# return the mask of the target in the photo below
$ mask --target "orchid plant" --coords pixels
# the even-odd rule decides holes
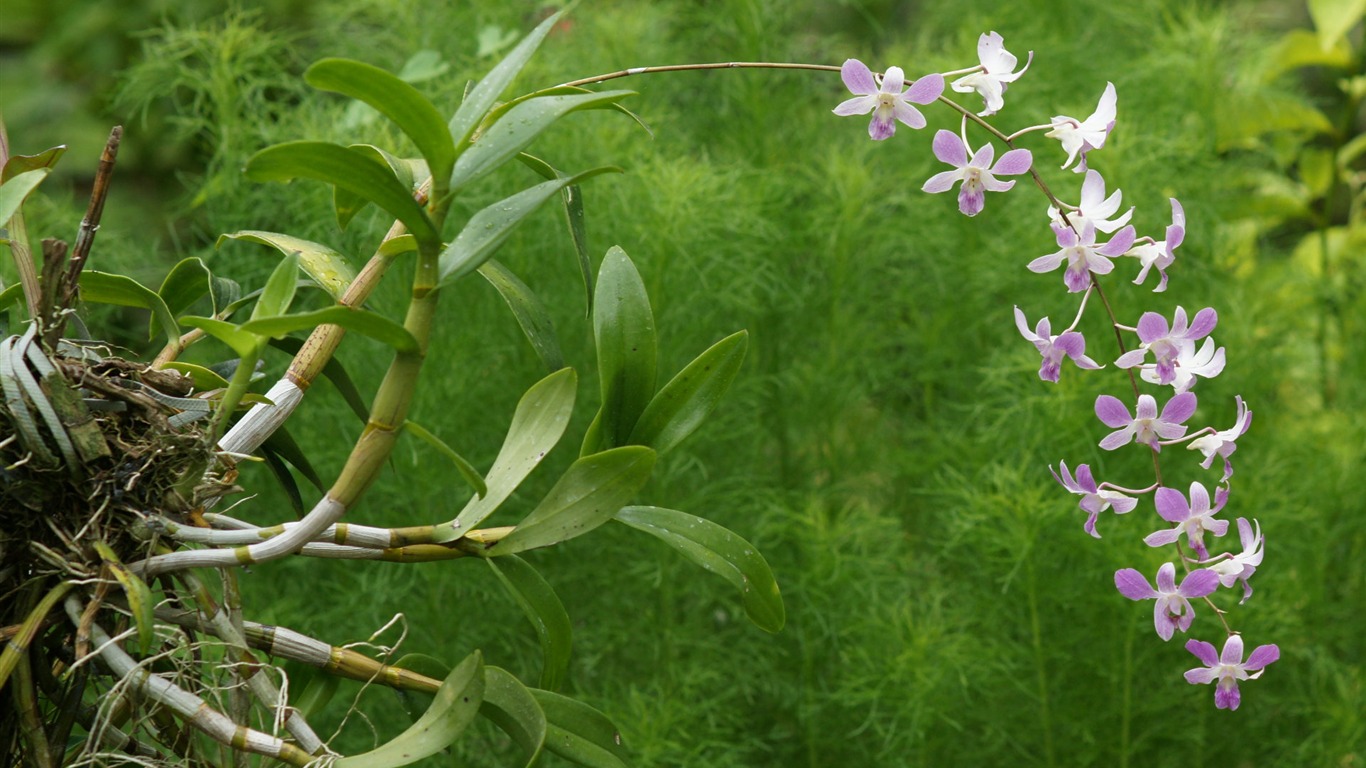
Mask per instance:
[[[571,624],[557,596],[522,553],[557,545],[613,521],[657,537],[735,586],[753,623],[778,632],[786,616],[772,571],[746,540],[700,517],[631,502],[645,489],[657,456],[679,444],[714,409],[740,368],[747,340],[742,332],[719,341],[659,387],[654,321],[641,277],[624,250],[612,248],[594,273],[576,222],[579,184],[612,168],[565,173],[526,151],[536,137],[572,113],[593,108],[624,113],[625,90],[593,91],[585,87],[621,77],[685,69],[780,68],[837,71],[853,96],[833,108],[841,116],[871,115],[867,133],[876,142],[928,125],[918,106],[941,102],[961,115],[960,130],[936,132],[931,152],[952,169],[930,176],[921,189],[934,194],[959,186],[958,210],[969,217],[984,213],[987,192],[1006,193],[1027,173],[1048,199],[1047,223],[1059,250],[1020,265],[1041,274],[1067,264],[1062,282],[1077,304],[1074,320],[1057,334],[1046,315],[1031,330],[1020,306],[1013,321],[1041,356],[1040,380],[1058,382],[1066,359],[1082,370],[1104,370],[1078,327],[1095,294],[1120,344],[1108,367],[1126,372],[1128,393],[1097,396],[1094,414],[1113,431],[1098,441],[1105,451],[1134,445],[1152,455],[1154,481],[1136,488],[1097,478],[1087,463],[1049,471],[1087,514],[1082,530],[1096,538],[1100,513],[1130,514],[1148,497],[1165,526],[1142,539],[1150,547],[1173,547],[1154,584],[1132,566],[1113,574],[1121,597],[1154,601],[1154,627],[1164,642],[1195,627],[1195,601],[1205,601],[1225,632],[1222,654],[1195,638],[1185,646],[1203,665],[1184,674],[1191,684],[1216,683],[1216,707],[1239,707],[1238,681],[1254,679],[1280,655],[1276,645],[1258,645],[1244,661],[1242,639],[1212,596],[1240,585],[1246,602],[1265,547],[1260,522],[1237,518],[1241,551],[1210,552],[1210,543],[1227,535],[1233,454],[1253,415],[1239,396],[1234,426],[1191,428],[1199,379],[1220,375],[1226,356],[1209,338],[1219,319],[1213,308],[1144,313],[1133,326],[1114,316],[1101,283],[1125,256],[1139,261],[1137,285],[1156,267],[1163,292],[1186,226],[1179,202],[1161,238],[1141,236],[1088,158],[1116,129],[1117,89],[1108,82],[1093,113],[1084,119],[1063,116],[1007,134],[985,121],[1005,109],[1007,89],[1027,72],[996,31],[981,35],[976,66],[910,79],[896,66],[879,75],[854,58],[840,66],[738,62],[634,68],[566,83],[500,102],[500,96],[560,17],[547,19],[471,90],[451,118],[397,76],[360,62],[328,58],[307,70],[309,84],[373,107],[409,138],[421,157],[403,159],[380,147],[304,141],[266,147],[247,163],[247,174],[263,183],[306,179],[331,184],[340,226],[372,204],[397,220],[358,273],[329,245],[251,229],[222,238],[267,246],[282,257],[261,290],[247,294],[194,258],[177,264],[157,291],[122,276],[84,269],[100,214],[94,203],[70,259],[63,244],[45,244],[41,280],[28,249],[20,207],[62,152],[11,156],[0,132],[0,214],[22,280],[0,294],[25,330],[0,341],[0,383],[4,384],[5,529],[66,504],[45,541],[0,538],[1,550],[39,553],[0,572],[21,596],[0,662],[0,685],[10,685],[20,720],[17,755],[38,766],[108,747],[151,765],[261,757],[289,764],[389,768],[437,754],[481,715],[503,729],[533,763],[544,750],[591,767],[629,764],[619,738],[605,715],[558,693],[569,662]],[[455,665],[390,663],[289,629],[246,620],[236,580],[240,571],[290,557],[414,563],[461,559],[486,562],[536,629],[545,661],[539,679],[527,684],[473,652]],[[494,465],[482,472],[413,420],[414,391],[428,351],[442,290],[476,273],[498,289],[549,373],[522,396]],[[390,347],[392,361],[369,405],[353,404],[364,425],[338,475],[298,520],[261,525],[214,509],[235,492],[236,464],[267,453],[312,473],[282,428],[319,375],[350,386],[329,362],[348,331]],[[486,525],[562,438],[575,403],[577,376],[565,363],[543,306],[493,255],[530,213],[554,198],[564,204],[590,307],[602,402],[573,462],[539,503],[512,525]],[[465,505],[445,522],[389,529],[342,522],[375,483],[400,437],[416,438],[450,460],[469,493]],[[335,676],[436,696],[411,729],[369,753],[341,757],[308,724],[309,705],[325,701]],[[145,367],[115,361],[64,333],[80,300],[148,308],[166,343]],[[471,215],[446,235],[455,198],[512,160],[544,179]],[[1066,168],[1084,176],[1078,205],[1063,204],[1044,183],[1021,139],[1034,132],[1060,142]],[[362,305],[397,258],[416,262],[405,316],[392,320]],[[1212,485],[1191,482],[1188,495],[1163,483],[1159,453],[1180,444],[1203,455],[1202,470],[1223,473]],[[262,395],[252,391],[264,349],[294,332],[308,332],[286,373]],[[291,703],[257,654],[284,658],[316,669],[317,678]],[[179,359],[190,346],[214,339],[236,355],[222,372]],[[61,701],[82,701],[89,681],[127,711],[65,716]],[[299,286],[324,292],[330,305],[310,312],[292,308]],[[118,144],[115,132],[96,191],[100,206]],[[978,113],[944,96],[945,89],[982,96]],[[216,637],[215,658],[205,660],[189,636]],[[64,756],[59,749],[79,724],[89,741]],[[47,656],[70,635],[71,659]],[[988,134],[975,149],[967,138],[970,125]],[[56,663],[65,679],[34,682]],[[273,728],[250,727],[264,711]]]
[[[1098,442],[1108,452],[1133,444],[1151,453],[1154,481],[1135,489],[1112,481],[1097,482],[1089,465],[1078,465],[1075,477],[1062,460],[1052,475],[1068,492],[1082,496],[1078,506],[1088,514],[1083,529],[1095,538],[1098,515],[1109,508],[1119,515],[1134,511],[1142,496],[1151,496],[1155,513],[1171,525],[1142,539],[1150,547],[1173,546],[1172,559],[1158,569],[1156,590],[1136,568],[1119,568],[1113,580],[1121,595],[1132,600],[1155,599],[1155,628],[1162,641],[1191,629],[1196,616],[1191,600],[1205,600],[1225,635],[1224,654],[1218,657],[1209,642],[1191,639],[1185,647],[1207,666],[1185,673],[1193,685],[1217,681],[1216,708],[1237,709],[1241,701],[1236,682],[1257,677],[1280,656],[1276,645],[1260,645],[1244,663],[1242,638],[1211,596],[1219,589],[1244,585],[1244,602],[1251,593],[1248,579],[1262,562],[1263,539],[1259,522],[1238,518],[1242,552],[1209,552],[1205,535],[1218,539],[1226,535],[1230,521],[1217,518],[1230,497],[1233,468],[1228,458],[1251,423],[1252,413],[1239,395],[1235,424],[1228,429],[1186,426],[1197,410],[1197,380],[1221,374],[1226,352],[1208,337],[1219,321],[1215,309],[1206,306],[1190,318],[1184,308],[1176,307],[1171,324],[1161,312],[1147,311],[1131,326],[1115,316],[1101,282],[1124,256],[1136,259],[1140,267],[1132,283],[1142,286],[1153,268],[1161,275],[1153,293],[1163,293],[1187,224],[1183,207],[1172,198],[1172,220],[1159,237],[1139,235],[1131,223],[1133,208],[1116,217],[1123,199],[1119,189],[1107,196],[1103,176],[1088,166],[1088,154],[1103,148],[1117,124],[1117,90],[1107,82],[1094,111],[1085,119],[1063,116],[1007,134],[984,120],[1005,108],[1005,91],[1029,66],[1014,70],[1019,59],[1005,48],[1002,36],[992,30],[979,36],[978,65],[953,72],[925,74],[913,82],[916,103],[926,103],[925,91],[953,77],[952,91],[979,94],[985,107],[979,114],[939,93],[938,100],[961,115],[961,134],[938,130],[931,143],[934,156],[956,169],[935,174],[922,187],[928,193],[944,192],[960,181],[959,212],[971,217],[983,212],[985,191],[1008,192],[1014,185],[995,176],[1030,174],[1049,202],[1046,221],[1060,250],[1022,265],[1032,272],[1048,273],[1066,264],[1063,281],[1068,294],[1080,294],[1074,320],[1058,334],[1045,315],[1031,331],[1022,308],[1014,307],[1015,327],[1041,354],[1040,380],[1058,383],[1064,359],[1085,371],[1105,368],[1086,353],[1088,346],[1079,326],[1092,295],[1098,296],[1119,347],[1110,364],[1126,374],[1134,411],[1115,395],[1101,394],[1095,400],[1095,415],[1113,431]],[[1084,175],[1077,206],[1060,202],[1033,167],[1031,150],[1016,146],[1019,140],[1035,131],[1059,142],[1065,158],[1060,167]],[[1200,482],[1191,483],[1189,497],[1164,484],[1159,457],[1163,448],[1181,445],[1204,455],[1200,468],[1210,470],[1215,454],[1225,459],[1211,505],[1210,490]],[[850,100],[834,110],[839,116],[874,111],[870,135],[878,141],[894,134],[891,110],[849,108]],[[881,104],[899,105],[909,92],[899,92],[906,76],[900,68],[889,68],[876,92]],[[866,64],[851,58],[840,69],[846,86],[856,93],[873,94]],[[969,122],[989,134],[981,147],[973,151],[966,134]],[[1172,388],[1172,396],[1161,406],[1150,388]],[[916,129],[923,124],[918,113],[903,124]],[[995,140],[1006,149],[995,165]],[[1185,574],[1177,586],[1177,564]],[[1125,335],[1137,337],[1131,349]]]

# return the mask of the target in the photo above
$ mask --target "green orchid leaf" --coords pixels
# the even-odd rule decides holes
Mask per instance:
[[[586,216],[580,185],[572,184],[561,189],[561,200],[568,224],[571,240],[574,246],[585,291],[585,317],[591,317],[594,286],[592,263],[588,248],[586,228]],[[518,155],[518,159],[549,181],[565,177],[565,175],[542,160],[524,152]]]
[[[210,283],[210,293],[214,308],[215,315],[226,315],[231,307],[241,300],[241,288],[238,283],[230,279],[217,276],[212,276]]]
[[[150,589],[142,579],[125,565],[109,545],[97,540],[93,544],[103,564],[123,589],[136,629],[140,654],[145,654],[150,651],[155,640],[155,624],[154,609],[157,602]]]
[[[422,241],[439,242],[440,238],[434,226],[406,188],[390,170],[369,158],[347,148],[324,142],[299,141],[276,145],[260,151],[248,161],[246,173],[253,179],[260,181],[285,181],[297,178],[309,178],[332,184],[371,201],[404,223],[413,235]]]
[[[448,124],[448,131],[457,144],[457,153],[463,151],[472,135],[502,93],[524,67],[540,44],[563,15],[565,11],[560,11],[545,19],[512,50],[469,91]]]
[[[401,158],[375,145],[361,143],[349,145],[349,149],[364,155],[368,155],[377,162],[387,166],[408,189],[415,191],[431,176],[427,161],[421,157],[415,158]]]
[[[482,496],[487,493],[487,486],[485,480],[472,465],[437,436],[411,420],[406,420],[403,428],[410,433],[426,442],[449,459],[456,466],[457,470],[478,496]]]
[[[4,227],[18,211],[27,197],[50,173],[50,169],[44,167],[22,172],[0,185],[0,227]]]
[[[295,331],[311,329],[324,324],[338,325],[386,344],[400,352],[412,352],[417,350],[417,342],[410,332],[401,325],[376,313],[341,305],[337,305],[313,311],[284,315],[254,318],[240,327],[243,331],[261,336],[277,337]]]
[[[533,689],[532,694],[544,712],[547,722],[546,748],[562,758],[590,768],[630,768],[629,755],[622,745],[620,732],[604,714],[590,706],[574,699],[548,691]]]
[[[227,240],[252,242],[272,247],[284,254],[297,254],[299,266],[316,284],[338,301],[355,278],[355,270],[343,255],[329,246],[283,234],[252,230],[245,230],[221,235],[215,247],[220,247]]]
[[[478,268],[478,272],[497,290],[509,307],[523,332],[547,370],[554,371],[564,367],[564,360],[549,311],[541,301],[517,276],[496,260],[490,259]]]
[[[302,519],[306,513],[302,493],[296,480],[284,459],[264,444],[258,448],[257,452],[280,486],[296,519]]]
[[[178,371],[191,377],[195,389],[201,391],[210,391],[228,387],[228,381],[216,372],[206,367],[181,361],[172,361],[162,364],[162,368]]]
[[[627,444],[636,423],[655,393],[657,344],[653,317],[645,287],[633,263],[621,248],[613,247],[606,255],[599,270],[594,306],[593,323],[597,351],[602,403],[598,419],[598,445],[584,444],[587,453]]]
[[[450,674],[450,666],[437,658],[426,654],[410,653],[403,656],[391,665],[406,670],[434,679],[443,680]],[[431,706],[436,694],[422,691],[393,688],[401,706],[412,722],[416,722]]]
[[[285,427],[281,426],[274,430],[265,440],[262,445],[287,462],[296,469],[320,492],[326,493],[326,488],[320,476],[313,467],[307,455]]]
[[[298,711],[301,716],[307,719],[323,711],[340,686],[341,678],[306,665],[298,664],[298,671],[290,670],[288,678],[291,682],[291,695],[289,699],[290,706]],[[298,692],[293,694],[296,684]]]
[[[474,271],[492,256],[518,226],[545,201],[565,187],[606,172],[620,172],[617,168],[603,167],[583,172],[574,176],[541,183],[517,193],[477,212],[440,256],[440,285],[448,285]]]
[[[747,345],[747,332],[741,331],[718,342],[692,361],[658,392],[645,408],[630,435],[629,444],[650,446],[662,454],[674,447],[694,431],[717,406],[737,374],[745,357]]]
[[[194,328],[198,328],[226,344],[244,358],[255,358],[262,342],[257,335],[246,331],[240,326],[214,318],[194,316],[185,316],[179,319],[181,324]]]
[[[538,506],[519,523],[514,530],[487,551],[488,556],[499,556],[553,545],[586,533],[606,522],[642,488],[649,478],[657,456],[653,450],[639,446],[626,446],[579,458],[565,473]]]
[[[450,189],[454,192],[495,169],[518,154],[541,133],[563,117],[575,111],[614,103],[634,92],[619,90],[543,97],[527,100],[515,105],[488,127],[478,140],[458,157],[450,178]]]
[[[304,74],[306,82],[316,88],[340,93],[368,104],[390,119],[412,140],[438,178],[447,178],[455,159],[455,145],[445,121],[432,102],[407,82],[384,70],[358,61],[330,57],[314,63]]]
[[[497,509],[539,464],[560,439],[572,413],[577,387],[577,376],[573,369],[566,368],[549,375],[528,389],[519,401],[506,437],[497,457],[485,477],[488,491],[482,496],[471,499],[455,519],[438,527],[433,537],[433,542],[440,543],[456,540],[474,528]]]
[[[333,765],[337,768],[395,768],[413,763],[441,751],[454,742],[471,722],[482,704],[485,685],[485,671],[480,653],[476,651],[460,663],[443,681],[430,708],[414,725],[391,741],[370,752],[337,760]]]
[[[252,311],[251,320],[284,315],[292,302],[297,289],[299,265],[299,258],[297,252],[288,252],[271,273]]]
[[[379,247],[378,252],[381,256],[391,257],[411,252],[415,252],[418,246],[416,240],[410,235],[405,234],[384,241]]]
[[[193,304],[210,293],[212,275],[202,260],[196,256],[182,260],[173,267],[164,279],[158,293],[162,298],[172,316],[177,316],[188,310]]]
[[[160,295],[127,276],[83,269],[79,277],[81,298],[88,302],[135,307],[150,310],[154,320],[164,333],[168,344],[178,344],[180,335],[179,327],[175,318]]]
[[[64,145],[59,145],[34,155],[13,155],[8,158],[0,172],[0,185],[21,174],[35,170],[52,168],[68,148]]]
[[[572,645],[572,625],[562,603],[548,582],[526,561],[514,555],[486,560],[500,581],[517,603],[534,627],[539,638],[543,655],[543,666],[538,686],[549,690],[558,690],[563,684],[568,671]]]
[[[620,510],[615,516],[618,521],[659,538],[701,567],[722,577],[740,590],[746,613],[756,625],[768,632],[779,632],[785,623],[785,609],[778,586],[766,561],[749,542],[723,527],[699,517],[674,510],[647,506],[632,506]]]
[[[485,668],[485,681],[484,700],[479,713],[492,721],[519,745],[526,756],[528,768],[537,762],[545,743],[547,725],[546,716],[530,690],[519,681],[515,676],[503,669],[489,666]]]
[[[1326,51],[1330,49],[1359,22],[1366,11],[1366,0],[1308,0],[1307,5],[1316,30],[1321,48]]]

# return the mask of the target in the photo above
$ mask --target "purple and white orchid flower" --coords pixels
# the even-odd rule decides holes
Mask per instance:
[[[1068,154],[1067,160],[1061,167],[1065,169],[1080,157],[1073,171],[1079,173],[1087,171],[1087,153],[1091,150],[1101,148],[1114,127],[1117,110],[1117,96],[1113,83],[1108,83],[1096,109],[1086,120],[1080,121],[1075,118],[1064,116],[1056,116],[1051,119],[1052,129],[1046,133],[1047,137],[1058,139]]]
[[[1059,380],[1062,359],[1066,357],[1074,361],[1080,369],[1097,369],[1102,367],[1085,354],[1085,339],[1080,332],[1068,331],[1056,336],[1050,334],[1051,326],[1048,316],[1040,319],[1033,331],[1029,330],[1024,312],[1016,305],[1014,312],[1017,328],[1023,336],[1035,346],[1043,357],[1038,376],[1043,380],[1055,383]]]
[[[940,129],[935,135],[932,146],[935,156],[943,162],[955,167],[955,170],[941,172],[931,177],[924,183],[922,190],[929,193],[939,193],[949,190],[955,182],[962,182],[958,199],[960,212],[973,217],[984,209],[985,191],[1006,192],[1015,185],[1015,181],[999,181],[995,175],[1009,176],[1027,173],[1032,163],[1032,154],[1026,149],[1010,149],[993,165],[995,147],[989,142],[974,152],[964,139],[949,131]]]
[[[962,93],[977,92],[984,98],[985,108],[979,115],[986,116],[994,114],[1003,107],[1003,94],[1008,84],[1018,79],[1028,68],[1032,61],[1033,51],[1029,52],[1025,66],[1017,71],[1013,71],[1019,59],[1003,47],[1003,37],[994,31],[981,35],[978,44],[980,69],[954,81],[951,86],[954,91]]]
[[[1052,225],[1060,251],[1036,258],[1027,265],[1028,270],[1038,273],[1050,272],[1066,261],[1068,265],[1064,275],[1064,282],[1070,292],[1081,292],[1090,285],[1092,273],[1106,275],[1114,269],[1111,259],[1127,252],[1135,237],[1135,229],[1127,225],[1103,245],[1097,246],[1095,242],[1096,228],[1094,223],[1089,221],[1080,229],[1080,234],[1069,227],[1056,224]]]
[[[936,100],[942,94],[944,83],[942,75],[930,74],[915,81],[903,92],[904,74],[900,67],[889,67],[882,77],[880,87],[869,67],[862,62],[852,58],[845,61],[841,68],[841,76],[847,88],[856,95],[838,105],[833,111],[836,115],[845,116],[873,113],[868,133],[873,140],[884,140],[894,135],[897,120],[913,129],[923,128],[926,124],[924,116],[912,104],[927,104]]]
[[[1137,504],[1137,500],[1117,491],[1099,489],[1087,464],[1082,464],[1077,467],[1075,480],[1064,462],[1059,461],[1059,471],[1050,470],[1056,480],[1070,492],[1083,496],[1078,506],[1089,515],[1083,526],[1087,533],[1096,538],[1102,538],[1095,528],[1100,513],[1111,507],[1116,514],[1125,514],[1133,510]]]
[[[1261,645],[1254,649],[1244,663],[1243,657],[1244,644],[1241,635],[1228,636],[1220,655],[1216,655],[1214,646],[1207,642],[1191,639],[1184,646],[1206,666],[1187,671],[1183,676],[1190,684],[1206,684],[1217,681],[1215,696],[1216,708],[1236,710],[1240,703],[1238,680],[1255,679],[1261,675],[1265,667],[1279,659],[1279,648],[1274,644]]]
[[[1127,568],[1115,572],[1114,580],[1119,593],[1132,600],[1155,599],[1154,623],[1157,634],[1165,641],[1170,640],[1177,628],[1184,632],[1188,630],[1194,618],[1194,610],[1188,599],[1204,597],[1214,592],[1219,585],[1219,576],[1212,569],[1200,569],[1189,572],[1183,579],[1179,587],[1175,584],[1175,565],[1168,561],[1161,566],[1156,577],[1156,590],[1138,570]]]

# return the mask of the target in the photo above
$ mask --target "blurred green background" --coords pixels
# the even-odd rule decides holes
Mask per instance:
[[[1192,423],[1229,427],[1240,394],[1257,415],[1238,452],[1227,518],[1257,518],[1268,540],[1253,599],[1229,617],[1250,644],[1278,643],[1282,659],[1244,689],[1239,712],[1215,711],[1211,688],[1186,685],[1180,673],[1197,664],[1179,638],[1164,644],[1152,633],[1151,606],[1122,599],[1111,575],[1126,566],[1151,574],[1169,556],[1140,542],[1160,525],[1148,500],[1127,517],[1103,516],[1098,542],[1081,531],[1084,515],[1046,470],[1061,459],[1133,488],[1151,484],[1151,463],[1138,451],[1100,452],[1093,399],[1124,386],[1114,370],[1040,383],[1037,355],[1013,328],[1012,305],[1065,326],[1076,306],[1056,275],[1031,275],[1023,264],[1057,248],[1045,225],[1046,200],[1026,183],[967,220],[949,195],[923,195],[919,185],[942,167],[929,152],[932,130],[958,127],[947,108],[927,107],[930,129],[870,143],[864,118],[836,118],[828,111],[848,95],[835,74],[733,70],[624,79],[653,137],[614,114],[577,114],[532,149],[566,171],[613,162],[628,171],[585,187],[592,252],[619,244],[636,260],[653,298],[667,374],[734,329],[750,330],[750,355],[729,397],[703,430],[663,460],[641,501],[697,512],[747,537],[767,556],[785,593],[789,624],[775,637],[753,628],[724,584],[620,525],[532,556],[576,621],[570,691],[611,715],[642,766],[1193,766],[1360,766],[1366,758],[1362,656],[1366,539],[1362,341],[1349,331],[1362,315],[1360,248],[1328,272],[1297,246],[1306,229],[1274,220],[1248,181],[1274,171],[1297,126],[1269,135],[1266,119],[1319,97],[1324,82],[1275,71],[1276,40],[1309,19],[1298,2],[871,0],[604,0],[580,3],[517,82],[524,90],[633,66],[723,59],[839,63],[849,56],[916,74],[973,66],[978,34],[995,29],[1015,54],[1037,53],[994,123],[1008,130],[1091,111],[1107,80],[1119,90],[1119,127],[1091,163],[1136,211],[1139,233],[1159,234],[1169,220],[1168,196],[1181,199],[1190,223],[1165,295],[1128,286],[1135,266],[1122,263],[1106,285],[1119,316],[1216,306],[1229,368],[1196,388],[1202,404]],[[423,49],[441,62],[418,86],[446,107],[548,10],[541,2],[414,3],[401,0],[279,0],[255,4],[7,0],[0,21],[0,105],[16,153],[66,142],[72,149],[28,211],[33,235],[73,238],[101,144],[114,122],[128,131],[93,263],[156,283],[171,263],[190,255],[254,288],[273,265],[269,252],[239,243],[213,250],[216,234],[251,227],[333,243],[360,263],[389,223],[372,211],[339,232],[319,184],[253,185],[239,174],[246,157],[266,144],[303,137],[410,149],[386,125],[300,83],[302,68],[321,56],[350,56],[395,70]],[[339,643],[363,641],[401,611],[402,649],[456,661],[472,650],[530,680],[539,668],[536,637],[485,567],[474,560],[418,566],[294,560],[254,568],[244,580],[249,615]],[[449,292],[414,416],[483,468],[494,457],[518,394],[544,374],[497,295],[468,281]],[[568,356],[583,381],[571,444],[596,409],[589,326],[563,218],[549,207],[508,242],[501,257],[549,303]],[[408,526],[450,519],[467,491],[439,456],[405,445],[351,521]],[[292,427],[325,475],[336,472],[359,427],[330,385],[318,385]],[[353,716],[334,745],[354,752],[405,727],[392,692],[349,686],[333,704],[355,698],[375,730]],[[499,732],[485,728],[430,765],[506,765],[515,758]],[[266,525],[291,516],[268,473],[248,469],[242,483],[256,494],[234,513]],[[1060,198],[1075,201],[1082,177],[1061,171],[1058,145],[1035,134],[1023,142]],[[340,357],[366,390],[388,362],[379,346],[350,338]],[[122,312],[99,317],[111,339],[140,349],[146,319]],[[1187,453],[1166,452],[1163,474],[1178,489],[1208,477]],[[515,168],[459,204],[468,213],[527,182]],[[1098,312],[1084,322],[1095,358],[1114,359]],[[1217,621],[1203,608],[1190,634],[1221,644]],[[377,310],[400,311],[402,277],[372,300]],[[547,486],[547,471],[519,494],[521,513]]]

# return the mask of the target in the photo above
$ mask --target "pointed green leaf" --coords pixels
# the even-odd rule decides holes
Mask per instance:
[[[656,457],[654,450],[639,446],[626,446],[579,458],[565,473],[538,506],[518,524],[514,530],[488,550],[488,556],[498,556],[553,545],[589,532],[607,521],[640,490],[649,479]]]
[[[252,312],[251,319],[280,316],[287,312],[295,294],[298,280],[299,260],[297,252],[287,252],[284,257],[271,273]]]
[[[250,230],[243,230],[235,233],[220,235],[215,247],[220,247],[225,240],[239,240],[257,243],[272,247],[284,254],[297,253],[300,267],[315,283],[338,301],[355,277],[356,271],[342,254],[326,245],[278,233]]]
[[[434,679],[445,679],[450,672],[450,667],[438,658],[426,654],[412,653],[405,655],[391,665]],[[411,721],[415,722],[431,707],[435,694],[417,690],[406,690],[395,687],[393,690],[397,697],[401,706]]]
[[[490,258],[516,228],[547,199],[565,187],[606,172],[619,172],[619,169],[603,167],[590,170],[567,178],[544,182],[519,192],[476,213],[440,256],[440,285],[447,285],[475,270]]]
[[[122,563],[113,549],[102,541],[96,540],[93,544],[104,565],[122,587],[136,628],[140,653],[145,654],[149,652],[155,639],[155,623],[154,610],[156,603],[149,588],[143,580]]]
[[[622,249],[614,246],[606,255],[599,270],[593,321],[599,368],[602,403],[600,413],[601,445],[586,447],[604,449],[627,444],[635,424],[655,393],[656,377],[656,337],[653,317],[645,287],[633,263]]]
[[[290,706],[298,711],[301,716],[307,719],[323,711],[340,686],[341,678],[309,666],[300,664],[299,671],[289,675],[291,686],[291,694],[288,700]],[[296,684],[303,682],[298,693],[293,693]]]
[[[522,69],[540,44],[565,12],[560,11],[544,20],[529,34],[475,86],[468,93],[448,124],[448,131],[457,144],[457,152],[462,151],[471,135],[502,93]]]
[[[238,302],[241,298],[241,289],[238,283],[228,278],[213,276],[210,283],[210,292],[214,307],[214,313],[218,315],[227,313],[230,307]]]
[[[572,625],[562,603],[548,582],[526,561],[514,555],[486,560],[503,585],[512,596],[534,627],[539,638],[543,655],[543,667],[538,685],[548,690],[557,690],[562,686],[568,671],[572,645]]]
[[[185,316],[180,319],[181,324],[194,328],[199,328],[211,336],[226,344],[244,358],[256,358],[261,341],[257,335],[243,330],[241,326],[213,318],[194,316]]]
[[[398,768],[437,753],[454,742],[470,723],[482,704],[485,682],[485,673],[480,653],[476,651],[459,664],[444,680],[431,707],[414,725],[391,741],[370,752],[337,760],[333,765],[337,768]]]
[[[588,249],[585,218],[586,218],[581,189],[578,185],[568,185],[561,190],[561,200],[568,224],[571,240],[574,246],[586,295],[585,316],[591,317],[594,286],[592,264]],[[542,160],[523,152],[518,155],[518,159],[548,180],[562,179],[565,175]]]
[[[0,183],[6,182],[23,173],[35,170],[52,168],[68,148],[64,145],[59,145],[34,155],[13,155],[8,158],[0,172]]]
[[[690,435],[716,407],[739,371],[746,353],[747,332],[741,331],[718,342],[691,362],[654,396],[637,422],[629,439],[629,444],[650,446],[662,455]]]
[[[533,689],[532,694],[545,713],[547,724],[546,748],[563,758],[590,768],[630,768],[629,755],[622,745],[620,733],[612,722],[603,713],[577,700],[552,692]]]
[[[485,130],[478,140],[460,155],[451,174],[450,189],[454,192],[497,168],[523,150],[541,133],[561,118],[575,111],[612,104],[634,93],[630,91],[619,90],[540,97],[521,102],[512,107]]]
[[[315,88],[337,92],[366,103],[393,121],[415,144],[439,179],[448,176],[455,157],[454,143],[444,119],[432,103],[413,86],[385,70],[357,61],[330,57],[315,63],[304,73],[305,80]]]
[[[385,240],[380,246],[377,252],[382,256],[391,257],[411,252],[415,252],[417,249],[416,239],[407,234]]]
[[[427,161],[423,158],[401,158],[375,145],[359,143],[348,145],[350,150],[369,156],[377,162],[388,167],[392,171],[402,184],[410,190],[415,191],[429,178],[430,172]]]
[[[50,172],[49,168],[39,168],[21,173],[0,185],[0,227],[4,227],[18,211],[27,197]]]
[[[287,464],[280,455],[263,444],[258,449],[258,453],[280,486],[286,497],[292,511],[297,519],[302,519],[305,513],[303,497],[297,482]]]
[[[766,561],[749,542],[723,527],[699,517],[674,510],[647,506],[635,506],[622,509],[615,516],[618,521],[660,538],[695,563],[727,580],[740,590],[747,614],[756,625],[768,632],[778,632],[785,624],[785,611],[779,588]]]
[[[505,670],[492,666],[484,668],[486,673],[484,700],[480,713],[491,720],[521,747],[527,760],[526,766],[532,766],[540,756],[545,741],[547,724],[545,715],[530,690],[513,675]]]
[[[247,176],[259,181],[285,181],[302,177],[326,182],[366,198],[404,223],[420,241],[438,242],[440,238],[431,222],[409,192],[391,171],[373,160],[345,147],[323,142],[298,141],[276,145],[260,151],[249,160],[247,166]]]
[[[162,298],[172,316],[177,316],[186,311],[196,302],[210,293],[211,274],[201,258],[191,257],[182,260],[173,267],[164,279],[158,293]]]
[[[168,344],[178,343],[180,334],[176,320],[159,294],[126,276],[83,269],[79,277],[80,294],[84,301],[134,307],[150,310],[154,319],[165,335]]]
[[[509,307],[526,337],[547,369],[553,371],[564,367],[564,360],[549,311],[541,301],[517,276],[496,260],[489,259],[477,271],[497,290]]]
[[[551,450],[562,436],[573,410],[578,379],[573,369],[565,368],[546,377],[528,389],[519,401],[506,437],[497,457],[485,477],[488,491],[485,495],[470,500],[455,520],[439,526],[433,537],[433,542],[440,543],[456,540],[474,528],[501,505]]]
[[[481,496],[487,493],[487,486],[483,478],[472,465],[437,436],[411,420],[406,420],[403,428],[410,433],[426,442],[449,459],[455,466],[466,482],[477,494]]]
[[[195,389],[202,391],[208,391],[228,387],[228,381],[214,371],[206,367],[181,361],[171,361],[163,364],[162,368],[178,371],[191,377]]]
[[[1326,51],[1330,49],[1349,31],[1360,21],[1366,9],[1366,0],[1308,0],[1308,9],[1317,32],[1321,48]]]
[[[337,305],[313,311],[278,316],[255,318],[240,326],[244,331],[262,336],[280,336],[293,331],[309,329],[325,324],[334,324],[384,343],[401,352],[412,352],[417,350],[417,341],[403,326],[376,313],[341,305]]]
[[[292,436],[286,427],[282,426],[274,430],[265,440],[262,445],[278,455],[301,473],[319,492],[327,492],[322,480],[312,466],[307,455]]]

